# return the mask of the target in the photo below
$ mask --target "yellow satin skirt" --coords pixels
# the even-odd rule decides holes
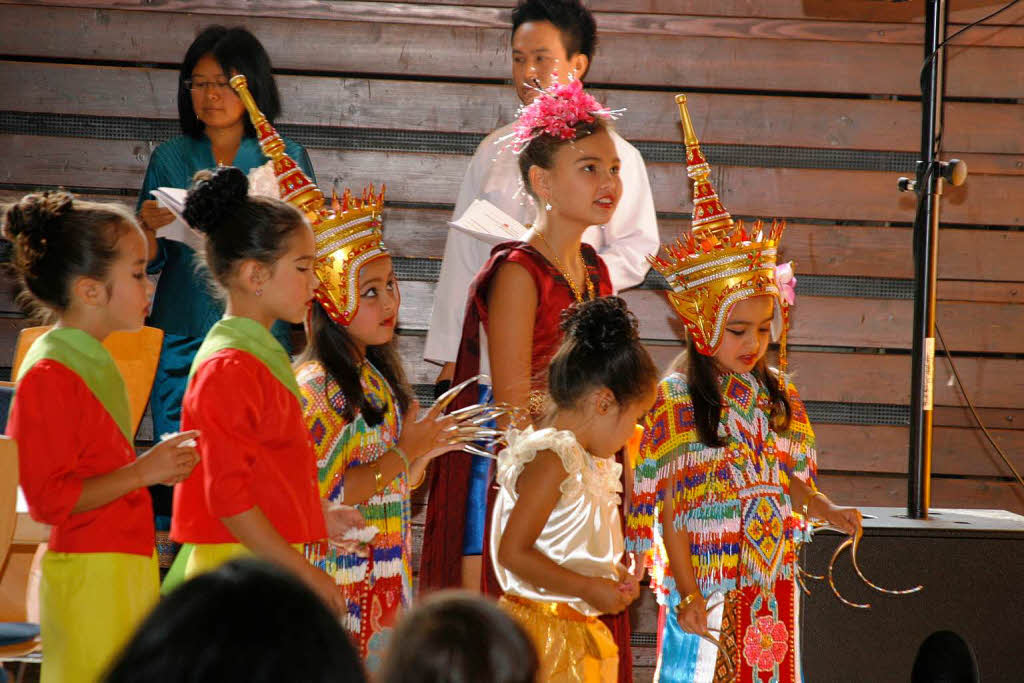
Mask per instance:
[[[42,683],[93,683],[99,679],[159,599],[159,577],[156,550],[150,557],[125,553],[66,553],[47,551],[43,557],[40,590],[41,637],[43,646]]]
[[[564,603],[534,601],[514,595],[504,595],[498,604],[522,626],[534,644],[538,655],[541,671],[538,680],[556,683],[569,682],[601,682],[616,683],[618,675],[618,650],[610,631],[597,617],[587,617]]]
[[[185,569],[184,574],[185,581],[200,574],[212,571],[231,560],[240,557],[253,555],[252,551],[242,544],[238,543],[222,543],[218,544],[193,544]],[[294,549],[301,554],[304,548],[303,544],[291,544]]]
[[[198,575],[214,570],[236,557],[253,555],[245,546],[239,543],[221,543],[219,544],[194,544],[189,555],[184,574],[185,581]]]

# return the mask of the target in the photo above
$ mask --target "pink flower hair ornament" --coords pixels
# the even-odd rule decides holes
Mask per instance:
[[[606,120],[615,120],[625,109],[611,110],[605,107],[592,96],[584,91],[582,82],[574,79],[565,84],[557,84],[557,74],[552,74],[556,82],[546,89],[534,88],[538,94],[531,103],[520,108],[517,123],[512,133],[500,139],[499,142],[509,140],[508,146],[518,155],[534,139],[545,134],[563,140],[573,140],[576,136],[575,126],[581,122],[589,123],[598,118]]]
[[[795,288],[798,279],[794,276],[793,261],[785,263],[776,265],[775,270],[775,279],[782,299],[790,306],[795,304],[796,293]]]

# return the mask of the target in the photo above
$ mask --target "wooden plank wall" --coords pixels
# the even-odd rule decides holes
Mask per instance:
[[[893,4],[847,0],[776,0],[759,4],[738,0],[594,0],[601,43],[587,82],[609,106],[629,108],[617,128],[645,154],[664,240],[686,227],[689,209],[673,92],[689,92],[693,118],[714,168],[714,183],[734,216],[788,218],[783,257],[797,261],[799,298],[791,338],[792,367],[817,427],[823,487],[839,501],[865,505],[906,504],[913,197],[896,192],[896,177],[911,174],[919,145],[918,73],[922,56],[922,0]],[[482,135],[512,118],[518,104],[509,86],[508,0],[373,2],[270,0],[206,3],[193,0],[48,1],[22,4],[0,1],[0,201],[36,187],[58,185],[133,205],[152,148],[176,133],[175,68],[198,29],[212,23],[247,26],[263,41],[274,60],[284,101],[283,132],[306,144],[322,185],[388,182],[386,229],[402,281],[401,347],[415,382],[429,385],[437,369],[421,361],[422,345],[449,213],[470,154]],[[947,189],[942,206],[938,319],[966,386],[984,421],[1019,469],[1024,469],[1024,208],[1024,70],[1008,66],[1024,64],[1024,7],[1017,7],[959,39],[949,50],[945,154],[966,159],[972,172],[967,186]],[[937,364],[933,505],[1024,510],[1024,496],[972,423],[945,359]],[[626,293],[652,352],[664,367],[678,351],[679,327],[653,277],[646,286]],[[988,0],[953,1],[950,31],[990,13],[999,3]],[[9,359],[16,331],[25,324],[8,297],[0,324],[0,357]],[[650,666],[651,649],[639,648],[638,664]],[[647,609],[640,630],[654,631]]]

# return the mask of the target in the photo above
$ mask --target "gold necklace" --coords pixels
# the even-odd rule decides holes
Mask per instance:
[[[571,277],[545,236],[542,232],[536,230],[536,234],[541,238],[551,254],[557,268],[569,286],[577,303],[581,303],[585,300],[579,288]],[[588,275],[586,265],[582,255],[582,246],[580,249],[580,259],[586,287],[587,296],[587,300],[595,299],[594,288],[591,278]]]

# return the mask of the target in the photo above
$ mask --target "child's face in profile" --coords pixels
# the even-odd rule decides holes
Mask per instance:
[[[265,306],[275,319],[279,319],[291,323],[300,323],[304,321],[318,281],[313,268],[315,249],[314,237],[311,228],[304,223],[287,237],[287,251],[274,263],[269,280],[263,284],[261,296]]]
[[[606,130],[600,130],[567,144],[562,144],[555,153],[551,169],[545,172],[549,186],[544,194],[560,218],[586,225],[602,225],[609,222],[622,195],[622,181],[620,175],[620,161],[612,138]]]
[[[589,408],[589,426],[585,433],[577,432],[580,442],[594,458],[610,458],[630,440],[636,429],[653,406],[657,386],[651,385],[640,397],[625,403],[617,403],[612,395],[610,390],[606,388],[599,389],[586,400],[592,401]]]
[[[587,58],[580,54],[571,56],[567,55],[560,30],[548,21],[525,22],[517,28],[512,37],[512,54],[513,84],[519,98],[524,105],[530,103],[537,93],[533,88],[546,88],[552,84],[552,74],[557,72],[558,81],[563,84],[568,82],[570,78],[579,79],[586,70]]]
[[[119,238],[116,244],[117,256],[112,265],[107,279],[106,288],[109,295],[107,309],[107,325],[111,331],[132,331],[141,328],[150,308],[149,304],[153,286],[146,274],[147,254],[147,245],[140,229],[132,224]]]
[[[765,353],[771,338],[771,324],[774,312],[775,298],[769,295],[764,295],[743,300],[735,304],[725,325],[720,346],[714,357],[717,364],[724,371],[738,373],[749,373]]]
[[[637,424],[641,422],[653,406],[656,396],[656,386],[652,385],[641,397],[623,405],[617,404],[612,400],[603,415],[598,409],[593,437],[587,445],[588,451],[596,457],[611,457],[628,442],[634,434]]]
[[[370,261],[362,266],[358,274],[360,299],[358,309],[347,329],[352,338],[365,352],[365,347],[386,344],[393,338],[401,299],[397,281],[393,272],[392,260],[388,255]]]

